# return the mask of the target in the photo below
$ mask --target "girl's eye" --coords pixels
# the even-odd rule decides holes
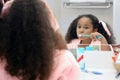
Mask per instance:
[[[77,27],[80,28],[82,27],[78,25]]]
[[[84,25],[84,29],[89,29],[89,26],[88,25]]]
[[[83,28],[88,29],[90,27],[85,27]]]

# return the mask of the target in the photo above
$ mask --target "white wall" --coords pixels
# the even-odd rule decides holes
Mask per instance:
[[[113,28],[116,39],[117,44],[120,44],[120,9],[119,11],[120,7],[120,0],[114,0],[114,4],[113,8],[114,6],[113,13],[113,17],[114,15],[113,22],[114,27]]]

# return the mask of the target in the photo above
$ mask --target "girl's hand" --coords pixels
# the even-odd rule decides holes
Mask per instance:
[[[101,44],[101,50],[104,51],[110,51],[111,49],[109,46],[109,45],[105,37],[101,34],[97,32],[92,33],[90,34],[92,39],[93,40],[97,40],[101,41],[102,46]],[[97,38],[96,36],[101,36],[101,38]]]
[[[98,40],[103,41],[101,40],[106,38],[101,34],[97,32],[93,32],[95,33],[91,33],[90,35],[93,41],[94,40]]]

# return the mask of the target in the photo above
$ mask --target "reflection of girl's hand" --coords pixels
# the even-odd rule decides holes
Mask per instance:
[[[105,37],[103,35],[97,32],[92,33],[90,34],[92,39],[95,40],[100,40],[100,41]]]
[[[97,32],[92,33],[90,34],[93,41],[94,40],[99,40],[101,43],[102,44],[104,45],[101,45],[101,50],[106,51],[110,51],[111,49],[109,46],[107,41],[105,37],[101,34]],[[97,38],[96,36],[101,36],[101,38]]]

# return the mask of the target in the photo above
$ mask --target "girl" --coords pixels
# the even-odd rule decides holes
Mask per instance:
[[[95,44],[99,45],[97,44],[102,44],[101,47],[102,50],[110,50],[109,46],[107,47],[103,45],[105,45],[110,44],[115,42],[110,39],[112,38],[111,35],[112,35],[108,29],[106,25],[103,21],[99,21],[94,15],[89,14],[85,14],[85,15],[78,16],[75,20],[74,19],[70,26],[65,37],[66,40],[68,44],[68,48],[76,47],[77,45],[82,44],[93,44],[91,45]],[[89,37],[85,37],[83,36],[81,37],[79,36],[83,34],[88,34],[91,36]],[[100,36],[102,38],[96,38],[96,36]]]
[[[0,80],[79,80],[79,72],[80,70],[78,64],[75,59],[74,57],[67,49],[65,42],[62,37],[59,31],[59,27],[51,10],[45,1],[41,0],[10,0],[10,3],[8,0],[6,5],[5,3],[2,12],[5,14],[1,15],[2,18],[0,22]]]

